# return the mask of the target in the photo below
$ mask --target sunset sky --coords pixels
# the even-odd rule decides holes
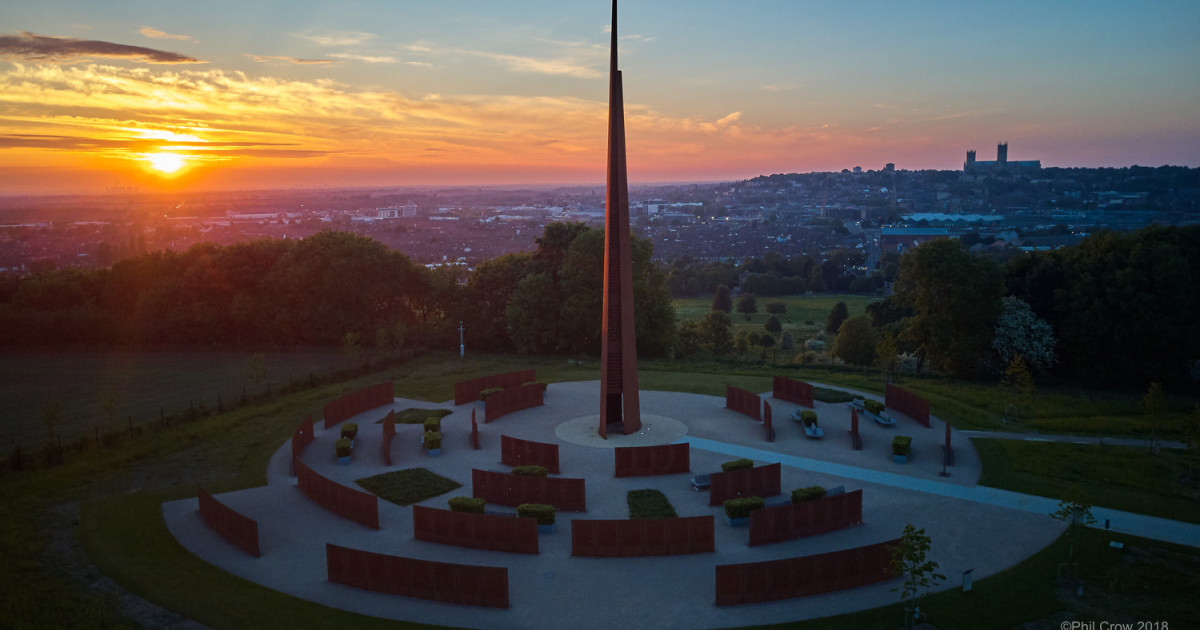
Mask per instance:
[[[136,2],[124,0],[0,0],[0,193],[58,193],[135,186],[142,190],[388,185],[601,183],[604,169],[609,7],[606,1],[461,0]],[[761,174],[882,167],[888,161],[903,169],[960,168],[967,148],[994,160],[996,141],[1008,141],[1010,159],[1040,159],[1045,166],[1200,165],[1200,1],[900,2],[644,0],[622,4],[619,24],[631,182],[741,179]]]

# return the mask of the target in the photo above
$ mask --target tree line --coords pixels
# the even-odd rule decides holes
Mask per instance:
[[[921,361],[942,372],[962,376],[1001,372],[1016,354],[1036,370],[1064,377],[1140,386],[1155,381],[1180,385],[1195,383],[1200,362],[1200,336],[1196,330],[1200,308],[1200,226],[1174,227],[1151,226],[1132,233],[1102,232],[1084,239],[1078,246],[1017,256],[1002,264],[985,257],[971,255],[955,240],[932,241],[908,252],[901,259],[893,296],[867,307],[875,332],[893,335],[900,351],[916,351]]]
[[[604,234],[580,224],[550,224],[533,252],[507,255],[485,262],[466,276],[451,269],[427,269],[368,237],[330,230],[305,239],[265,239],[225,246],[201,243],[181,252],[163,250],[137,255],[102,269],[61,268],[24,276],[0,275],[0,343],[29,345],[74,344],[157,346],[185,344],[218,346],[373,345],[383,348],[453,347],[458,344],[460,322],[465,325],[465,342],[477,349],[539,353],[598,353]],[[637,238],[633,241],[635,307],[639,352],[646,356],[665,355],[674,341],[674,314],[662,271],[650,262],[651,245]]]

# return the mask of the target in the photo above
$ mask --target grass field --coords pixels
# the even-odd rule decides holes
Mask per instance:
[[[758,311],[747,320],[745,315],[736,311],[736,297],[734,301],[735,308],[730,314],[735,334],[739,331],[763,332],[763,326],[770,314],[766,313],[766,304],[770,302],[783,302],[787,308],[786,312],[777,316],[785,331],[792,333],[796,343],[799,344],[823,331],[826,319],[837,301],[846,302],[850,316],[864,315],[867,304],[881,300],[876,296],[850,295],[822,295],[807,296],[757,297]],[[712,298],[683,298],[672,301],[679,322],[701,320],[711,312]]]
[[[444,352],[336,385],[324,385],[259,405],[164,429],[154,428],[110,448],[69,453],[64,466],[0,474],[0,625],[36,628],[81,627],[128,628],[113,601],[85,586],[96,575],[88,560],[120,584],[150,600],[211,627],[410,628],[419,626],[363,617],[298,600],[231,576],[193,557],[170,536],[161,517],[161,502],[194,496],[196,482],[217,493],[265,484],[266,463],[306,414],[320,415],[322,404],[345,393],[392,378],[399,396],[437,403],[452,399],[454,381],[521,367],[533,367],[544,382],[598,379],[598,363],[553,357],[475,356],[464,360]],[[1067,609],[1082,614],[1133,611],[1183,627],[1196,619],[1190,593],[1178,590],[1194,583],[1200,551],[1134,540],[1141,552],[1113,559],[1103,555],[1108,540],[1121,537],[1090,531],[1078,549],[1089,593],[1118,592],[1110,599],[1072,601],[1054,583],[1055,572],[1066,551],[1062,540],[1002,574],[976,582],[975,593],[963,596],[956,588],[929,598],[922,606],[939,628],[1008,628]],[[760,392],[769,390],[773,373],[882,393],[880,374],[869,370],[781,367],[752,363],[647,361],[641,364],[642,387],[722,395],[727,383]],[[929,397],[936,413],[960,426],[1012,428],[999,422],[998,396],[990,386],[931,378],[906,378],[902,385]],[[1060,454],[1001,450],[1008,463],[985,453],[985,476],[994,469],[1036,489],[1060,477],[1068,484],[1087,471],[1058,470]],[[1053,390],[1039,394],[1049,412],[1072,418],[1101,409],[1133,414],[1137,397]],[[1095,483],[1119,487],[1150,497],[1147,510],[1154,510],[1157,472],[1117,457],[1104,459],[1109,478]],[[898,604],[846,616],[806,622],[799,628],[894,627],[900,615]],[[56,540],[77,535],[72,507],[83,504],[76,529],[88,557],[83,559]],[[1164,558],[1172,559],[1169,584],[1156,582]],[[1159,589],[1139,599],[1130,594],[1146,588]],[[1120,478],[1128,470],[1144,470],[1126,481]],[[1085,455],[1067,453],[1065,462],[1081,459]],[[193,383],[208,377],[201,371]]]
[[[1093,505],[1196,523],[1200,523],[1200,481],[1184,482],[1188,477],[1195,479],[1200,473],[1200,458],[1194,453],[1166,448],[1153,455],[1144,448],[988,439],[972,439],[984,468],[979,484],[1030,494],[1062,499],[1082,490]]]
[[[0,409],[0,433],[5,455],[11,446],[38,447],[45,442],[47,432],[41,413],[48,403],[57,402],[62,409],[57,429],[66,443],[83,434],[127,429],[131,418],[134,426],[141,426],[199,404],[216,411],[220,399],[226,405],[238,399],[246,391],[252,395],[270,386],[277,388],[293,379],[303,380],[310,372],[317,375],[345,367],[347,357],[337,349],[263,352],[264,379],[257,383],[251,378],[251,356],[256,353],[196,350],[151,352],[68,350],[10,351],[0,354],[0,398],[6,402]],[[114,403],[111,427],[104,398],[111,395]]]

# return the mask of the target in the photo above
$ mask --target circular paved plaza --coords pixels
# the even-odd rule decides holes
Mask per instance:
[[[560,445],[561,477],[586,479],[587,513],[559,512],[556,533],[540,535],[538,555],[514,554],[436,544],[413,539],[412,509],[379,500],[380,530],[371,529],[328,512],[302,494],[290,472],[290,444],[284,443],[270,461],[266,486],[216,496],[222,503],[258,522],[262,557],[253,558],[222,539],[201,521],[195,498],[162,505],[168,528],[185,547],[210,564],[270,588],[329,606],[385,618],[471,628],[712,628],[799,620],[856,611],[898,601],[895,580],[849,590],[776,602],[726,607],[715,607],[715,566],[803,556],[863,546],[897,538],[907,522],[925,530],[932,540],[931,556],[949,578],[941,587],[957,589],[963,570],[980,579],[1017,563],[1053,541],[1063,526],[1044,513],[959,498],[970,494],[980,474],[979,460],[969,442],[953,433],[956,461],[949,477],[941,477],[944,425],[935,417],[929,429],[901,416],[898,426],[888,429],[860,419],[863,450],[853,451],[849,438],[850,414],[847,405],[815,403],[826,437],[809,441],[790,415],[798,406],[766,396],[772,407],[777,440],[766,442],[762,424],[725,408],[723,398],[682,393],[641,391],[641,407],[651,430],[598,442],[587,437],[599,410],[599,381],[550,384],[543,406],[512,413],[480,427],[480,451],[469,445],[472,409],[482,418],[482,402],[458,406],[397,399],[392,409],[441,407],[454,411],[442,420],[443,456],[430,459],[420,447],[421,425],[399,425],[391,449],[393,466],[385,466],[380,453],[384,407],[352,418],[360,427],[352,465],[338,467],[332,452],[338,429],[316,430],[316,440],[306,449],[303,462],[325,477],[356,489],[355,480],[384,472],[421,467],[463,484],[462,488],[420,504],[445,509],[448,497],[471,495],[471,468],[509,471],[500,461],[500,435]],[[745,456],[759,464],[782,463],[782,490],[815,485],[863,491],[863,525],[826,534],[767,545],[748,547],[748,530],[727,525],[720,506],[708,506],[708,493],[694,491],[686,474],[615,479],[613,446],[640,446],[673,442],[691,443],[691,473],[718,472],[722,462]],[[448,604],[364,591],[326,581],[325,543],[391,555],[508,569],[510,609],[497,609]],[[662,490],[680,517],[716,515],[715,553],[625,558],[571,557],[570,520],[627,518],[626,491],[645,488]],[[898,434],[913,436],[912,455],[906,465],[891,460],[891,437]]]

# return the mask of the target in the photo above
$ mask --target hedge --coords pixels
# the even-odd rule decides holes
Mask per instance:
[[[341,437],[353,440],[356,436],[358,429],[358,425],[355,423],[345,423],[341,425],[340,432]]]
[[[867,412],[877,415],[881,414],[885,408],[885,404],[881,402],[873,400],[864,400],[864,406]]]
[[[512,468],[512,474],[522,476],[545,477],[548,475],[548,470],[546,467],[535,465],[523,465]]]
[[[825,496],[826,492],[825,488],[820,486],[810,486],[801,488],[794,489],[791,494],[791,499],[793,504],[797,504],[822,498]]]
[[[539,385],[544,393],[546,390],[548,385],[546,382],[538,381],[533,381],[522,384],[522,387],[532,385]]]
[[[442,436],[440,432],[426,432],[423,437],[423,447],[428,450],[440,449],[441,446]]]
[[[748,517],[751,511],[764,508],[765,504],[764,499],[760,497],[742,497],[724,501],[724,511],[729,518],[743,518]]]
[[[726,462],[721,464],[722,472],[728,472],[738,470],[753,468],[754,464],[753,460],[743,458]]]
[[[423,421],[423,428],[425,432],[440,432],[440,418],[429,418]]]
[[[804,427],[810,427],[818,424],[817,421],[818,416],[816,412],[811,410],[805,410],[800,413]]]
[[[485,513],[486,500],[482,498],[478,498],[461,496],[448,499],[448,504],[451,511],[458,512],[481,514]]]
[[[351,455],[352,447],[351,439],[343,437],[338,439],[335,443],[335,450],[337,457],[346,457]]]
[[[487,398],[497,393],[504,391],[504,389],[499,387],[494,387],[481,390],[479,397],[480,401],[486,401]]]
[[[893,454],[903,456],[907,456],[910,452],[912,437],[910,436],[906,436],[898,435],[893,438],[892,445]]]
[[[531,517],[537,519],[539,525],[550,525],[555,523],[555,514],[557,509],[554,505],[526,503],[517,505],[517,513],[518,517]]]

